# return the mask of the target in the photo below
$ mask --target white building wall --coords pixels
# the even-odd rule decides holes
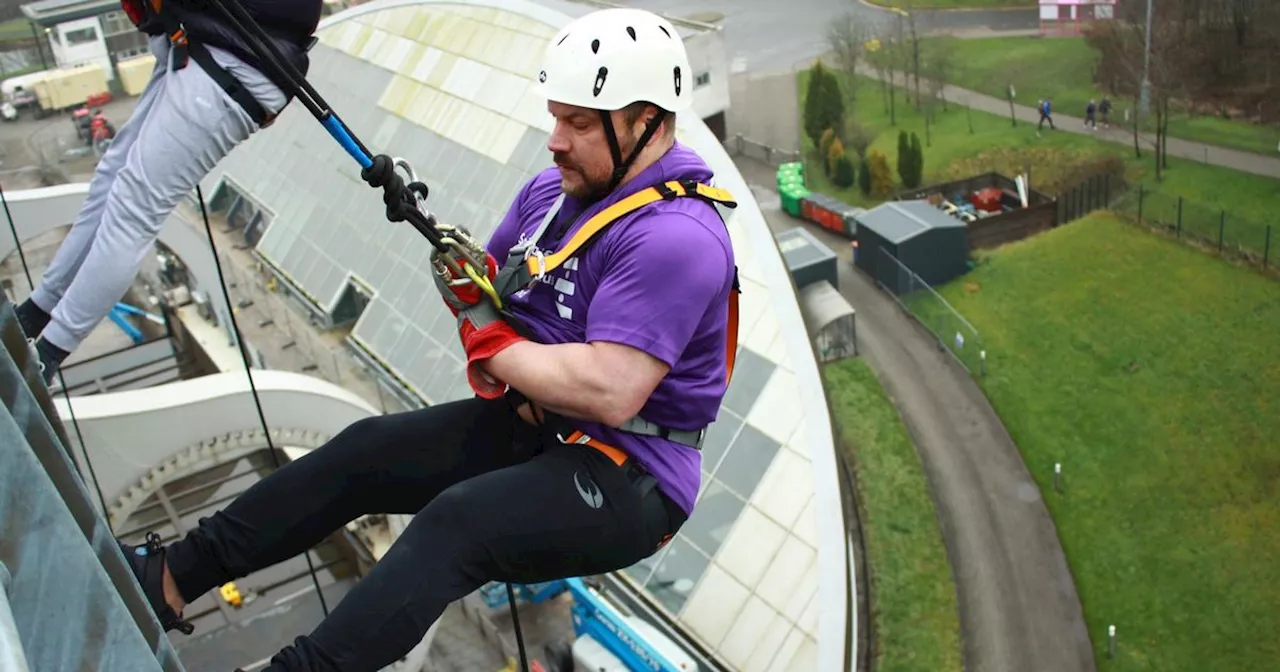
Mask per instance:
[[[110,58],[100,22],[97,16],[64,22],[57,24],[49,34],[50,45],[58,68],[68,68],[86,64],[97,63],[102,66],[109,82],[114,76]]]

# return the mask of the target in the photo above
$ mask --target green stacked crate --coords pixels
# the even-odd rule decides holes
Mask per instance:
[[[801,184],[794,184],[779,189],[782,209],[795,217],[801,217],[801,200],[811,193]]]
[[[778,169],[776,177],[778,190],[781,200],[782,209],[795,217],[800,217],[801,211],[800,200],[810,193],[805,185],[803,164],[796,162],[782,164]]]
[[[803,168],[799,163],[787,163],[779,167],[776,174],[777,185],[780,190],[786,185],[791,184],[804,184]]]

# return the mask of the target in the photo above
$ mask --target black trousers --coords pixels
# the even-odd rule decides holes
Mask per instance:
[[[320,448],[272,473],[168,548],[168,567],[182,596],[189,601],[226,582],[300,554],[352,519],[369,513],[418,514],[370,574],[360,581],[309,636],[301,636],[271,659],[267,670],[373,671],[395,662],[417,644],[448,605],[493,580],[526,583],[616,571],[652,555],[684,522],[684,512],[653,485],[653,478],[627,463],[620,466],[594,448],[560,443],[549,431],[523,423],[506,400],[471,399],[394,415],[374,417],[356,422]]]

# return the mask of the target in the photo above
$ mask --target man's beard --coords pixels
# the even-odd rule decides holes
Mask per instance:
[[[575,172],[581,179],[581,184],[575,185],[571,188],[567,188],[562,177],[562,189],[568,195],[585,203],[594,203],[607,197],[614,188],[612,184],[613,170],[616,166],[607,173],[603,179],[594,179],[578,164],[573,162],[565,155],[558,153],[554,155],[554,160],[557,166]],[[626,157],[633,151],[636,144],[636,138],[619,138],[622,157]],[[623,144],[622,140],[628,141]],[[611,167],[613,162],[611,157]]]

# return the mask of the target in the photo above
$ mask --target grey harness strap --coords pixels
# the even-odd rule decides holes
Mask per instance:
[[[524,261],[530,253],[541,254],[536,247],[550,225],[558,215],[566,196],[562,192],[553,204],[532,236],[526,242],[514,246],[508,251],[507,260],[495,278],[494,289],[503,300],[520,290],[526,288],[533,280]]]

